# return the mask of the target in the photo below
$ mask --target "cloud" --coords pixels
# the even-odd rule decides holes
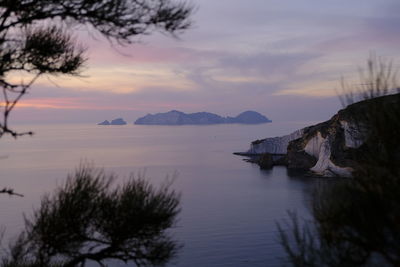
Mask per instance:
[[[306,70],[320,58],[321,54],[303,53],[295,53],[273,54],[264,52],[251,54],[234,54],[221,52],[218,57],[216,57],[205,66],[187,66],[183,72],[186,78],[194,83],[198,91],[206,92],[210,95],[230,97],[234,95],[237,96],[247,94],[256,95],[261,93],[270,95],[279,91],[289,89],[293,84],[297,84],[298,89],[300,83],[309,82],[317,76],[322,76],[321,72],[309,74]],[[286,91],[286,95],[290,92]]]
[[[43,107],[65,109],[73,108],[99,110],[109,110],[114,109],[152,112],[152,109],[162,110],[166,108],[175,109],[179,107],[196,111],[196,109],[206,110],[205,104],[213,109],[223,106],[228,109],[230,104],[235,103],[239,105],[240,101],[255,102],[251,99],[260,99],[275,95],[296,95],[301,94],[308,95],[329,96],[333,94],[320,93],[324,90],[311,91],[308,86],[315,77],[322,74],[310,74],[302,68],[307,68],[310,64],[319,59],[321,55],[308,53],[296,53],[274,54],[264,52],[256,54],[234,54],[223,51],[215,51],[211,53],[207,51],[192,50],[202,62],[191,62],[181,65],[175,65],[164,73],[156,69],[143,71],[139,69],[133,70],[121,69],[123,76],[107,75],[110,70],[106,69],[97,73],[101,80],[94,82],[90,78],[87,86],[96,86],[91,90],[78,84],[87,82],[84,78],[73,82],[69,80],[56,87],[49,84],[37,84],[26,102],[24,107]],[[120,85],[124,83],[128,84],[136,82],[137,90],[124,90]],[[143,80],[141,84],[137,81]]]
[[[111,65],[156,64],[179,63],[197,59],[197,55],[190,49],[183,47],[179,47],[179,41],[173,46],[168,46],[145,44],[133,44],[128,47],[118,47],[104,42],[92,45],[88,55],[92,65],[102,65],[104,64]]]
[[[301,67],[303,65],[319,57],[321,55],[308,53],[286,53],[282,54],[278,53],[274,54],[270,53],[256,53],[258,54],[242,55],[231,55],[223,57],[219,62],[219,68],[231,71],[233,75],[256,76],[263,77],[267,79],[276,75],[281,76],[283,75],[288,76],[294,75]]]
[[[330,101],[334,101],[341,76],[357,77],[357,68],[363,66],[370,52],[374,51],[379,55],[385,55],[395,60],[399,56],[398,47],[400,43],[400,16],[400,4],[398,0],[329,0],[325,1],[311,0],[286,1],[278,0],[256,0],[252,1],[234,0],[203,0],[198,3],[199,8],[194,18],[195,26],[177,40],[157,34],[141,39],[142,43],[124,47],[114,47],[104,40],[95,40],[82,37],[82,41],[89,46],[89,62],[83,78],[69,77],[42,79],[21,103],[26,114],[33,109],[37,115],[51,108],[53,114],[68,113],[73,121],[74,109],[83,110],[88,119],[101,119],[108,114],[125,114],[133,116],[176,109],[181,109],[188,112],[203,110],[229,115],[248,109],[260,110],[276,118],[315,117],[319,116]],[[337,106],[331,104],[329,112]]]

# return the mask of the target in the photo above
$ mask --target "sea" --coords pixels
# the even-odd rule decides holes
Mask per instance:
[[[246,151],[254,140],[288,134],[296,130],[311,124],[311,122],[274,122],[257,125],[241,125],[237,124],[200,126],[145,126],[141,125],[105,126],[81,124],[19,125],[19,130],[32,130],[36,134],[17,138],[5,137],[0,138],[0,189],[4,187],[12,188],[25,197],[0,195],[0,225],[4,232],[3,246],[15,238],[24,226],[24,216],[29,218],[33,210],[39,208],[41,197],[46,194],[52,194],[80,164],[90,164],[107,172],[117,175],[116,183],[121,183],[132,175],[143,176],[156,186],[160,185],[173,178],[172,189],[181,193],[181,210],[176,224],[171,230],[172,235],[183,245],[176,258],[170,261],[167,266],[233,266],[289,266],[285,252],[279,243],[277,223],[284,223],[288,218],[288,211],[294,211],[302,218],[309,218],[310,193],[317,182],[315,178],[290,175],[285,167],[275,167],[271,170],[261,170],[257,165],[249,163],[232,153]],[[126,266],[122,263],[114,262],[109,266]]]

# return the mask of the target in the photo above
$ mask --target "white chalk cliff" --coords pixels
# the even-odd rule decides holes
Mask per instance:
[[[329,140],[329,135],[327,138],[323,138],[320,132],[318,132],[317,135],[312,138],[306,145],[304,151],[308,154],[315,157],[317,160],[317,162],[310,170],[317,174],[324,176],[332,176],[351,177],[352,168],[348,167],[340,167],[334,164],[330,159],[331,155],[331,146]]]
[[[332,177],[330,176],[350,177],[353,170],[351,166],[347,166],[348,162],[348,150],[357,148],[361,146],[365,139],[365,135],[361,134],[356,126],[344,118],[343,113],[341,115],[337,114],[331,120],[312,126],[298,130],[286,136],[269,138],[252,142],[250,149],[246,152],[249,154],[286,154],[286,165],[292,169],[305,169],[310,171],[319,176]]]
[[[262,140],[259,140],[252,142],[251,146],[248,152],[246,153],[253,154],[262,154],[266,153],[275,154],[286,154],[287,152],[287,148],[290,141],[300,138],[303,134],[303,129],[300,129],[288,135],[287,135],[280,137],[267,138]]]
[[[377,129],[367,127],[380,127],[369,122],[370,117],[365,114],[372,112],[381,112],[382,107],[398,106],[400,102],[400,93],[384,96],[362,101],[352,104],[341,110],[329,120],[315,125],[304,128],[285,136],[269,138],[252,142],[250,149],[244,153],[236,153],[239,155],[245,155],[250,157],[250,162],[254,162],[259,164],[261,168],[269,169],[276,165],[285,165],[289,169],[294,169],[308,171],[319,176],[330,176],[350,177],[355,169],[359,170],[362,165],[364,152],[374,146],[377,137],[375,133]],[[397,115],[388,113],[383,116]]]

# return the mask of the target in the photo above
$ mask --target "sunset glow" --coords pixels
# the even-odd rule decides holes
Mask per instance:
[[[137,43],[125,46],[119,46],[101,38],[93,39],[84,32],[77,32],[78,41],[88,46],[87,55],[89,59],[80,77],[43,77],[33,87],[28,97],[19,104],[20,108],[102,110],[116,109],[131,111],[133,117],[169,108],[187,111],[206,110],[218,113],[239,112],[242,108],[251,109],[270,114],[272,107],[290,101],[294,97],[301,97],[303,105],[315,105],[314,99],[332,100],[329,108],[313,114],[312,120],[325,118],[340,106],[337,96],[342,76],[351,83],[356,83],[359,67],[364,65],[371,52],[395,62],[399,55],[397,49],[400,42],[398,26],[398,11],[400,6],[396,0],[379,1],[375,0],[349,2],[342,0],[332,3],[310,3],[304,0],[294,2],[253,0],[251,5],[240,1],[217,1],[205,0],[198,4],[198,10],[194,16],[195,26],[176,39],[157,34],[142,39]],[[288,108],[284,117],[288,116],[295,109]],[[296,109],[295,114],[300,114],[302,110]],[[227,5],[233,7],[228,12]]]

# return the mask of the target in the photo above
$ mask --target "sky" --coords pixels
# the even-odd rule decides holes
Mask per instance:
[[[321,121],[329,119],[341,106],[338,95],[341,90],[340,79],[344,78],[350,85],[357,85],[359,69],[363,67],[371,53],[388,60],[392,60],[397,69],[400,52],[400,1],[396,0],[239,0],[192,0],[197,9],[192,18],[193,26],[177,38],[158,33],[138,38],[135,44],[123,47],[113,45],[97,34],[83,29],[76,29],[75,34],[80,42],[88,47],[87,56],[89,58],[81,77],[44,77],[37,81],[27,96],[22,100],[12,116],[15,123],[97,123],[104,120],[122,117],[129,123],[149,113],[166,112],[173,109],[188,112],[208,111],[225,116],[234,116],[246,110],[258,111],[274,121]]]

